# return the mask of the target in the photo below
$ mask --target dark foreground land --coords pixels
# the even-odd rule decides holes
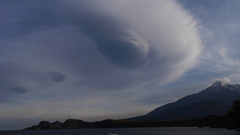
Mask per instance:
[[[227,121],[227,116],[213,115],[207,117],[189,120],[170,120],[150,121],[139,121],[119,120],[105,120],[97,122],[86,122],[81,120],[75,119],[69,119],[67,120],[63,123],[57,121],[52,123],[45,121],[40,122],[37,126],[33,126],[28,128],[25,128],[25,130],[49,129],[70,129],[91,128],[116,128],[137,127],[210,127],[223,128],[227,128],[232,127]]]
[[[142,127],[207,127],[218,128],[239,129],[240,127],[240,100],[235,100],[237,101],[234,101],[232,109],[228,110],[228,115],[209,115],[208,117],[191,119],[185,120],[160,120],[156,121],[152,120],[150,121],[146,121],[118,120],[106,120],[95,122],[88,122],[76,119],[69,119],[62,123],[58,121],[51,123],[47,121],[43,121],[38,124],[38,125],[26,128],[23,130],[32,130],[53,129],[70,129],[91,128],[111,128]]]

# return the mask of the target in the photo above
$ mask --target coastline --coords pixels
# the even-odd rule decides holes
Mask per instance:
[[[27,128],[22,129],[25,130],[39,130],[60,129],[72,129],[93,128],[130,128],[151,127],[196,127],[203,128],[201,127],[220,128],[224,128],[228,129],[239,130],[240,126],[240,100],[235,100],[233,104],[233,107],[228,111],[228,115],[210,115],[206,117],[201,118],[189,119],[167,120],[150,120],[146,121],[128,120],[113,120],[109,119],[101,121],[93,122],[87,122],[82,120],[76,119],[68,119],[64,122],[63,123],[58,121],[50,123],[51,122],[46,121],[42,121],[37,125],[32,126]]]
[[[23,129],[24,130],[41,130],[48,129],[46,130],[53,129],[71,129],[92,128],[130,128],[151,127],[198,127],[203,128],[201,127],[221,128],[225,128],[232,129],[233,126],[228,122],[228,118],[227,115],[209,115],[208,117],[192,119],[184,120],[161,120],[153,121],[155,120],[147,121],[142,121],[122,120],[109,120],[111,119],[101,121],[93,122],[88,122],[76,119],[68,119],[63,123],[62,123],[58,121],[51,123],[47,121],[42,121],[37,125]]]

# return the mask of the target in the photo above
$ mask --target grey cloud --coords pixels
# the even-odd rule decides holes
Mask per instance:
[[[48,74],[52,79],[55,83],[59,83],[63,82],[66,78],[67,76],[65,74],[58,72],[48,72]]]
[[[0,33],[0,37],[1,39],[5,39],[12,38],[25,35],[42,29],[46,27],[52,27],[57,26],[60,22],[55,12],[54,11],[53,6],[54,2],[52,1],[48,1],[44,0],[42,1],[38,1],[22,0],[21,2],[16,0],[11,1],[3,0],[4,1],[0,1],[0,12],[5,13],[0,15],[1,20],[0,21],[0,27],[2,32]]]
[[[0,65],[0,75],[1,73],[0,80],[0,95],[4,95],[2,96],[6,98],[0,98],[5,100],[12,98],[12,94],[23,94],[27,93],[31,90],[32,91],[40,90],[43,91],[50,86],[53,86],[54,84],[53,82],[57,83],[60,82],[65,81],[63,80],[67,77],[65,75],[59,72],[51,72],[48,74],[41,72],[35,67],[27,67],[29,66],[23,64],[19,65],[15,64],[5,63],[2,62]]]
[[[143,51],[134,44],[139,44],[138,41],[134,40],[135,39],[131,40],[132,37],[131,36],[127,37],[129,35],[122,35],[124,36],[122,37],[117,37],[117,38],[109,36],[96,38],[96,39],[98,46],[99,51],[112,63],[122,67],[137,67],[144,64],[145,61],[144,60],[145,56]],[[129,41],[127,38],[130,38]],[[126,36],[126,40],[125,37],[123,37]]]
[[[46,11],[45,4],[37,4],[29,3],[38,10],[28,13],[33,10],[23,9],[19,10],[19,16],[27,15],[21,21],[25,24],[21,26],[13,24],[15,27],[21,29],[28,28],[29,20],[34,24],[32,30],[20,36],[10,37],[0,43],[8,49],[1,54],[1,61],[7,61],[12,64],[14,68],[13,72],[8,69],[3,69],[6,74],[0,78],[5,81],[6,87],[21,86],[29,87],[33,90],[38,87],[43,87],[47,90],[53,90],[55,85],[61,85],[65,84],[73,89],[80,90],[85,89],[94,91],[99,90],[105,91],[143,89],[146,87],[155,87],[163,85],[176,80],[186,71],[195,65],[195,61],[201,51],[201,42],[198,33],[196,21],[183,9],[173,1],[148,1],[149,6],[145,6],[145,2],[135,0],[127,1],[115,1],[103,0],[100,5],[88,0],[78,1],[71,0],[69,1],[62,1],[61,5],[58,1],[52,1]],[[7,76],[7,74],[12,74],[11,80]],[[45,74],[49,71],[58,71]],[[155,10],[161,10],[157,14]],[[10,27],[4,31],[11,30]],[[64,80],[68,77],[68,81]],[[64,81],[66,83],[59,83]]]
[[[59,113],[66,117],[66,113],[76,116],[90,115],[88,112],[94,112],[91,115],[100,114],[96,108],[104,112],[103,107],[109,107],[113,109],[128,101],[137,102],[142,102],[132,99],[132,95],[142,90],[150,91],[154,88],[167,84],[176,80],[188,70],[194,66],[197,58],[201,52],[201,42],[198,34],[197,23],[192,16],[173,0],[163,0],[159,1],[153,0],[144,1],[134,0],[120,0],[116,1],[110,0],[78,0],[43,0],[43,4],[38,0],[33,1],[31,0],[22,1],[16,0],[16,3],[6,0],[0,2],[1,11],[8,14],[0,16],[1,29],[0,34],[0,97],[6,97],[11,98],[11,103],[18,103],[20,109],[23,107],[24,103],[31,103],[31,107],[27,104],[26,108],[33,111],[24,111],[26,115],[21,117],[49,117],[49,115],[61,117],[55,113],[59,108]],[[5,112],[14,112],[10,114],[5,115],[11,117],[15,115],[16,106],[9,106],[5,104]],[[8,1],[12,8],[2,6]],[[158,101],[152,101],[141,98],[150,104]],[[29,90],[23,97],[19,94],[23,94]],[[127,106],[126,110],[134,108]],[[58,105],[56,109],[51,107]],[[73,102],[76,107],[72,108]],[[47,105],[50,109],[45,109]],[[113,95],[108,96],[109,92]],[[137,94],[138,98],[142,95]],[[117,95],[123,95],[121,98]],[[125,94],[131,92],[133,94]],[[72,111],[64,111],[63,109]],[[108,104],[110,100],[112,103]],[[64,108],[61,107],[65,104]]]
[[[76,117],[83,115],[90,115],[89,112],[95,112],[91,115],[101,114],[94,109],[106,106],[112,108],[120,107],[124,102],[127,109],[120,110],[135,110],[132,106],[143,108],[154,105],[158,106],[159,102],[170,102],[182,96],[192,94],[195,89],[182,87],[163,90],[159,87],[177,80],[185,73],[188,78],[197,78],[207,75],[212,76],[212,71],[217,69],[221,73],[229,74],[221,71],[236,71],[240,65],[238,60],[239,52],[238,38],[239,30],[239,17],[233,17],[239,13],[229,7],[224,9],[229,12],[223,15],[222,7],[217,8],[216,3],[200,5],[201,13],[194,13],[194,15],[200,14],[199,19],[206,18],[199,21],[174,0],[100,0],[55,0],[0,0],[0,24],[0,102],[8,102],[11,97],[11,102],[17,102],[21,108],[23,103],[29,103],[40,111],[26,111],[26,117],[41,117],[41,113],[45,113],[49,117],[48,110],[54,117],[56,109],[45,109],[50,104],[59,105],[60,113],[69,115],[76,113]],[[208,26],[202,35],[205,41],[207,51],[200,60],[208,63],[199,62],[202,70],[211,70],[203,75],[202,72],[196,75],[199,70],[185,72],[194,67],[202,51],[202,46],[198,28],[202,28],[197,22],[202,22]],[[209,2],[207,1],[189,2],[189,0],[179,0],[190,4],[188,8],[195,4],[199,9],[199,4]],[[82,106],[73,108],[78,111],[63,111],[62,104],[66,104],[64,110],[72,110],[73,102]],[[231,5],[229,1],[227,5],[239,9],[238,2]],[[94,102],[97,103],[90,111],[80,111],[87,110]],[[227,23],[230,18],[234,18],[234,23]],[[6,112],[17,112],[15,107]],[[238,70],[234,77],[239,81]],[[4,113],[11,118],[17,115]],[[19,95],[30,90],[24,97]],[[230,30],[233,30],[231,35],[226,35]],[[218,44],[224,44],[222,49]],[[166,100],[165,96],[172,97]],[[232,59],[232,54],[237,56]],[[47,101],[44,105],[41,101]],[[219,21],[220,25],[214,23]],[[236,50],[235,54],[231,48]],[[198,85],[193,88],[200,88]],[[112,96],[107,96],[110,92]],[[223,20],[226,16],[230,17]],[[27,104],[26,108],[30,108]]]
[[[129,68],[136,67],[145,64],[145,58],[147,57],[149,49],[149,45],[140,35],[129,28],[117,18],[108,16],[101,13],[100,14],[92,13],[96,11],[88,11],[88,7],[84,7],[86,8],[81,8],[76,16],[70,15],[73,17],[67,17],[70,21],[74,23],[79,27],[80,27],[84,34],[86,34],[92,38],[97,46],[98,49],[107,60],[113,64],[120,67]],[[91,12],[86,15],[81,13]],[[77,13],[72,13],[75,14]]]
[[[180,77],[185,71],[194,66],[196,59],[201,52],[201,42],[198,34],[197,23],[191,16],[173,1],[149,2],[153,9],[162,9],[158,14],[152,10],[144,6],[144,2],[134,1],[126,2],[102,0],[101,4],[96,4],[92,1],[70,1],[69,2],[61,1],[68,7],[61,11],[65,13],[64,19],[76,29],[76,32],[83,37],[70,37],[65,41],[76,41],[69,46],[76,48],[74,50],[60,42],[63,48],[69,51],[61,57],[62,61],[71,72],[79,77],[81,87],[86,87],[91,89],[106,90],[139,88],[143,86],[151,86],[162,85],[173,81]],[[168,8],[162,7],[165,4],[170,7],[172,6],[174,10],[170,12]],[[135,8],[135,4],[143,5]],[[124,5],[124,10],[120,7]],[[111,6],[106,8],[109,3]]]
[[[10,89],[10,90],[18,94],[24,94],[28,92],[29,90],[27,88],[21,87],[13,87],[11,88]]]

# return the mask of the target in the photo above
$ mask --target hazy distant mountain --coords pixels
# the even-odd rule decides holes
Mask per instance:
[[[230,109],[232,105],[232,104],[236,99],[240,99],[240,85],[231,85],[220,81],[216,81],[216,82],[211,85],[211,86],[200,92],[199,93],[186,96],[180,99],[175,102],[170,103],[157,108],[145,115],[132,118],[129,119],[134,120],[160,120],[179,119],[184,119],[193,118],[204,117],[213,114],[226,114],[229,108]]]

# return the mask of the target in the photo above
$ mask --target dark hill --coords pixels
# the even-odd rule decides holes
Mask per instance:
[[[240,85],[230,85],[220,81],[216,81],[216,82],[211,85],[211,86],[200,92],[199,93],[186,96],[180,99],[175,102],[170,103],[157,108],[145,115],[132,118],[127,119],[129,120],[161,120],[176,119],[191,118],[195,118],[204,117],[213,114],[226,114],[227,111],[235,100],[240,98]]]
[[[190,105],[182,106],[173,106],[165,110],[159,114],[154,116],[152,119],[163,120],[183,119],[189,119],[196,118],[207,117],[208,115],[219,114],[227,114],[227,111],[232,107],[214,100],[207,100],[205,101],[199,102],[188,104]]]

